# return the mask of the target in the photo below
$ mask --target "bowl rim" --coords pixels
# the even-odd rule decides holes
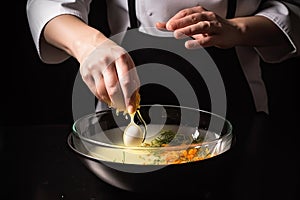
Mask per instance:
[[[208,111],[190,107],[173,105],[166,105],[156,104],[152,105],[146,104],[144,105],[140,105],[140,107],[154,106],[155,107],[168,107],[181,108],[206,113],[212,115],[221,119],[226,123],[228,124],[228,128],[226,132],[222,137],[205,142],[187,144],[185,145],[167,146],[163,147],[159,147],[139,146],[126,146],[113,144],[109,144],[84,137],[76,130],[76,126],[81,120],[86,118],[95,116],[108,111],[112,111],[115,109],[111,108],[110,108],[93,113],[85,115],[75,120],[72,126],[72,130],[71,134],[79,139],[94,145],[97,146],[105,147],[114,149],[131,150],[163,150],[168,151],[177,150],[175,151],[181,150],[185,150],[189,148],[199,148],[214,144],[215,143],[220,143],[225,139],[230,139],[232,144],[232,130],[233,128],[231,123],[229,120],[222,116]]]

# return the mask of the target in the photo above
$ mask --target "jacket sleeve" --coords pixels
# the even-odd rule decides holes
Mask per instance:
[[[300,21],[300,5],[298,0],[292,1],[294,0],[286,1],[273,1],[265,1],[260,8],[260,10],[255,14],[257,15],[266,17],[275,23],[279,28],[283,32],[287,39],[287,43],[283,45],[263,47],[257,47],[255,48],[258,53],[265,62],[273,63],[277,63],[285,60],[292,57],[299,56],[300,54],[300,25],[299,27]]]
[[[53,64],[62,62],[70,57],[67,53],[53,46],[46,43],[42,36],[42,31],[47,23],[52,19],[59,15],[68,14],[76,16],[81,19],[88,24],[88,18],[89,8],[91,0],[28,0],[27,2],[26,9],[29,26],[33,39],[35,45],[39,56],[42,61],[46,63]]]

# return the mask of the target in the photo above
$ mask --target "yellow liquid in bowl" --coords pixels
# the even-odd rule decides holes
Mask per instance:
[[[146,148],[143,151],[143,147],[137,150],[133,149],[121,149],[97,146],[90,146],[88,149],[88,155],[101,160],[111,162],[127,164],[150,165],[159,165],[178,164],[197,161],[206,159],[215,156],[225,151],[230,147],[226,146],[221,146],[217,143],[211,143],[213,144],[202,145],[200,144],[195,146],[189,147],[189,145],[186,145],[182,148],[178,148],[170,149],[162,147],[152,149]],[[164,125],[164,128],[160,125],[148,125],[148,134],[145,143],[151,143],[151,141],[157,137],[162,129],[166,130],[170,130],[177,131],[179,127],[175,125]],[[117,145],[123,145],[122,138],[122,129],[112,129],[107,131],[105,135],[109,135],[114,140],[113,143]],[[218,134],[204,130],[198,130],[206,136],[205,141],[211,141],[216,139],[220,136]],[[191,136],[195,129],[196,128],[190,127],[181,127],[180,131]],[[99,134],[102,138],[95,138],[95,140],[103,141],[103,134]]]

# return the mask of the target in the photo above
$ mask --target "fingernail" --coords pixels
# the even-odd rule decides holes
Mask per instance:
[[[186,41],[185,46],[187,49],[196,49],[201,47],[201,45],[196,41],[190,40],[192,41]]]
[[[135,111],[133,106],[131,105],[130,104],[127,108],[127,110],[129,114],[133,114]]]
[[[188,36],[179,31],[175,31],[174,34],[175,38],[179,39],[183,39],[188,37]]]

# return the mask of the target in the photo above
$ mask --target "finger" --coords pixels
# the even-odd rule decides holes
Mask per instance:
[[[196,7],[184,9],[180,11],[171,18],[169,20],[166,25],[166,28],[169,30],[175,30],[181,26],[178,26],[177,21],[187,17],[190,16],[193,21],[195,18],[196,17],[192,15],[195,14],[199,14],[206,11],[207,10],[200,6],[198,6]]]
[[[139,80],[137,72],[133,61],[129,55],[128,54],[124,54],[116,61],[116,65],[117,73],[119,78],[120,84],[124,97],[124,101],[127,108],[131,105],[131,109],[136,110],[136,103],[135,105],[136,99],[136,91],[138,88],[140,83]]]
[[[209,36],[201,34],[194,36],[195,40],[189,40],[185,42],[185,47],[188,49],[195,49],[199,48],[204,47],[214,46],[214,41],[213,36]]]
[[[93,77],[94,79],[95,87],[94,91],[95,89],[95,96],[100,100],[104,102],[109,106],[111,106],[111,100],[107,92],[102,74],[98,74]]]
[[[99,100],[103,101],[109,105],[111,104],[111,101],[107,93],[103,79],[102,73],[100,71],[96,70],[97,63],[93,63],[95,64],[85,65],[81,65],[80,70],[81,75],[83,80],[90,90]]]
[[[158,22],[155,24],[157,29],[162,30],[166,30],[166,23],[164,22]]]
[[[178,39],[182,38],[186,36],[191,36],[199,34],[203,34],[210,35],[216,34],[221,31],[221,25],[219,22],[211,21],[201,21],[196,24],[188,26],[184,28],[179,29],[175,31],[174,32],[174,37]]]
[[[172,29],[176,30],[177,29],[184,28],[184,27],[192,25],[202,21],[210,21],[215,20],[215,19],[211,13],[212,12],[205,12],[201,13],[192,13],[192,14],[179,19],[174,20],[170,21],[168,25],[172,27]]]
[[[111,101],[111,106],[115,108],[119,111],[124,111],[125,109],[124,97],[123,96],[120,85],[116,70],[115,65],[116,64],[111,64],[111,65],[107,67],[105,71],[101,72],[103,73],[105,87],[109,97]]]
[[[133,113],[137,110],[140,105],[140,98],[139,89],[139,85],[136,81],[132,81],[134,82],[132,83],[137,85],[135,87],[137,88],[134,93],[130,99],[129,104],[127,108],[128,113],[132,114]]]
[[[206,10],[206,9],[201,6],[195,6],[197,7],[193,7],[185,9],[182,10],[177,13],[171,18],[169,19],[172,20],[179,19],[194,13],[200,13],[208,10]]]

